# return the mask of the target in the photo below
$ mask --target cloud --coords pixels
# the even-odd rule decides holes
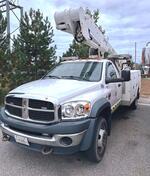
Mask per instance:
[[[125,1],[117,0],[82,0],[78,1],[70,0],[36,0],[36,4],[34,0],[27,1],[25,0],[20,0],[20,4],[23,6],[25,11],[30,9],[31,6],[34,9],[39,9],[43,12],[44,16],[48,16],[55,30],[54,29],[55,34],[54,39],[57,46],[57,55],[61,55],[67,49],[73,38],[71,35],[62,32],[55,29],[55,23],[53,17],[55,11],[59,11],[70,8],[76,8],[81,6],[86,8],[87,7],[92,10],[99,9],[101,13],[99,23],[105,29],[108,36],[111,44],[115,49],[119,54],[119,52],[123,53],[127,52],[134,55],[134,45],[137,41],[137,53],[139,63],[141,58],[141,50],[145,45],[146,42],[150,41],[150,4],[148,0],[141,0],[143,1],[135,0],[123,0]]]
[[[139,56],[138,60],[140,61],[140,54],[142,47],[144,47],[145,43],[150,40],[150,10],[149,12],[150,7],[150,3],[146,0],[141,1],[135,0],[123,0],[125,1],[117,0],[107,0],[103,1],[95,0],[89,1],[91,0],[74,1],[64,0],[62,4],[59,4],[57,0],[53,1],[53,5],[58,7],[59,8],[63,6],[64,8],[65,4],[70,4],[71,7],[76,5],[77,4],[86,7],[88,7],[93,10],[98,8],[102,14],[101,15],[101,19],[99,22],[103,27],[106,31],[111,43],[115,48],[118,52],[123,51],[129,51],[129,53],[133,54],[134,52],[134,43],[137,42],[138,46],[138,56]]]

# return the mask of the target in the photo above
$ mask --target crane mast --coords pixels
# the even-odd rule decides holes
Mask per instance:
[[[82,8],[81,7],[77,9],[73,9],[65,10],[61,12],[55,12],[54,17],[56,25],[56,29],[72,34],[75,40],[80,43],[84,43],[90,47],[92,49],[94,49],[98,51],[97,55],[98,54],[100,58],[103,58],[105,55],[105,53],[108,53],[112,55],[117,53],[115,51],[109,43],[107,38],[105,37],[104,32],[101,27],[97,26],[94,21],[92,17],[88,14],[87,15],[86,11]]]

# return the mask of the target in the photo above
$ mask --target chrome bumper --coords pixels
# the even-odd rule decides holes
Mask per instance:
[[[6,126],[2,123],[1,126],[2,131],[5,135],[6,134],[11,137],[15,138],[15,136],[19,136],[27,138],[28,142],[31,143],[43,145],[58,147],[69,147],[79,145],[81,143],[82,139],[84,136],[86,132],[86,130],[79,133],[71,134],[56,134],[51,137],[43,136],[35,136],[22,133],[18,131],[13,130]],[[71,144],[66,146],[67,145],[65,145],[60,142],[62,138],[65,138],[63,137],[67,137],[71,139],[72,141],[72,143]]]

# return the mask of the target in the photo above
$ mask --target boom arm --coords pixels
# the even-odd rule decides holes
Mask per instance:
[[[87,14],[83,8],[78,8],[80,9],[72,9],[66,10],[62,12],[56,12],[54,16],[55,21],[57,29],[71,34],[73,35],[76,41],[80,43],[83,42],[92,48],[97,49],[102,54],[100,55],[104,55],[105,52],[108,52],[110,54],[116,54],[115,50],[112,47],[108,42],[108,41],[105,37],[104,33],[101,28],[96,25],[90,15]]]

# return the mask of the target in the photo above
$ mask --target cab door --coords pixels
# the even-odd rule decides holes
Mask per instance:
[[[114,82],[109,83],[105,86],[110,90],[109,96],[108,94],[108,97],[107,97],[111,104],[111,106],[117,105],[121,99],[122,93],[122,83],[120,82],[115,82],[116,79],[119,78],[119,74],[117,70],[113,64],[112,62],[107,62],[106,67],[106,78],[104,79],[109,80],[114,80]]]

